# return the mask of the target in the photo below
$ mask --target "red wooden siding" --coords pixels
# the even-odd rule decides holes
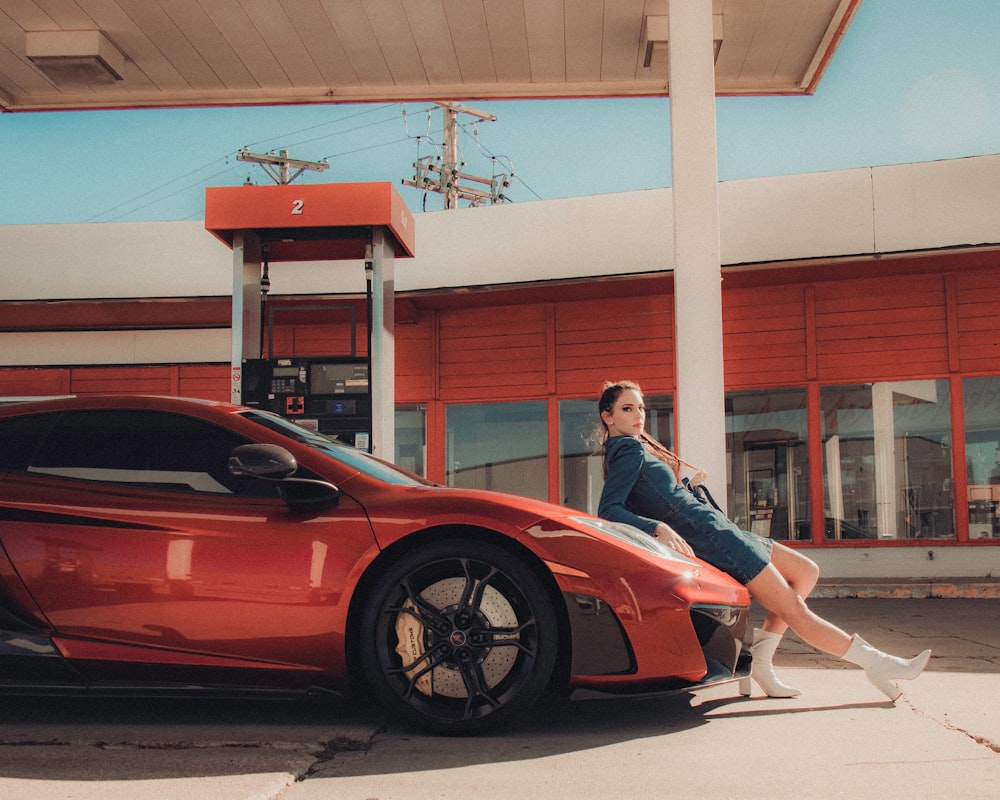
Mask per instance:
[[[856,380],[896,380],[948,373],[948,359],[945,284],[944,277],[935,275],[910,275],[858,281],[821,283],[816,285],[816,337],[818,352],[818,377],[821,382],[832,383]]]
[[[651,391],[670,391],[674,385],[673,312],[669,295],[641,294],[635,297],[615,297],[599,300],[523,304],[439,312],[439,377],[441,401],[454,401],[537,397],[555,393],[560,396],[596,396],[604,380],[630,378],[639,381]],[[397,374],[400,369],[400,338],[397,342]]]
[[[72,394],[134,393],[168,395],[177,395],[179,390],[178,368],[170,366],[124,366],[122,367],[74,367],[71,371],[71,390]]]
[[[323,300],[279,303],[269,306],[266,312],[265,328],[270,324],[270,330],[264,330],[263,356],[364,356],[367,352],[367,325],[365,317],[365,305],[363,301],[342,299],[333,301]],[[273,351],[268,353],[269,340]]]
[[[785,285],[752,285],[724,290],[724,353],[727,389],[804,384],[813,378],[825,383],[908,379],[949,373],[948,308],[945,277],[937,274],[906,274],[867,279],[831,280]],[[1000,331],[1000,314],[993,310],[992,329]],[[995,300],[1000,298],[1000,273],[996,277]],[[969,343],[963,340],[961,349],[964,354]]]
[[[959,367],[962,372],[978,372],[993,374],[1000,372],[1000,271],[961,274],[957,280],[957,299]]]
[[[671,295],[640,294],[634,297],[613,298],[597,301],[575,302],[557,305],[555,319],[555,363],[557,392],[561,396],[597,397],[604,380],[634,379],[648,392],[672,391],[674,384],[674,319]]]
[[[350,322],[335,321],[328,323],[285,325],[276,325],[270,335],[274,357],[289,356],[352,356],[352,334]],[[354,333],[354,355],[361,356],[367,354],[367,331],[363,317]],[[265,331],[264,354],[267,358],[268,335]]]
[[[70,394],[69,369],[39,368],[2,368],[0,372],[0,397],[25,397],[29,396],[42,397]]]
[[[230,365],[182,365],[179,369],[178,383],[180,396],[222,401],[228,402],[231,398],[229,385],[230,373]]]
[[[746,388],[766,386],[778,386],[804,382],[807,368],[806,309],[804,287],[793,285],[723,289],[724,369],[728,388]]]
[[[397,403],[416,403],[427,402],[436,397],[434,361],[435,357],[436,313],[422,314],[418,321],[403,324],[397,321],[396,330],[395,353],[396,399]]]
[[[23,396],[43,397],[70,394],[155,394],[229,401],[229,365],[178,365],[177,366],[59,367],[28,369],[0,369],[0,396],[12,397]]]
[[[443,311],[439,318],[439,379],[440,399],[447,401],[476,401],[509,399],[543,393],[547,384],[546,313],[544,304]]]
[[[723,286],[724,353],[727,389],[908,379],[959,374],[1000,374],[1000,267],[940,258],[874,263],[867,272],[856,265],[731,273]],[[460,308],[457,296],[402,299],[396,325],[397,401],[408,403],[495,401],[545,397],[594,397],[604,379],[634,378],[650,393],[674,390],[674,314],[669,282],[658,276],[610,283],[607,293],[582,294],[509,289],[495,295],[504,305]],[[227,364],[0,368],[0,396],[29,396],[105,392],[151,392],[225,399],[230,395]],[[276,355],[347,355],[351,349],[351,321],[344,310],[281,308],[273,330]],[[356,354],[368,351],[363,303],[335,300],[309,302],[355,303]],[[191,310],[219,312],[221,306],[171,302],[156,309],[174,308],[180,325]],[[38,303],[21,323],[38,326],[43,306]],[[100,316],[98,309],[80,309],[77,315],[90,321]],[[128,317],[119,301],[113,302],[116,313]],[[48,325],[59,327],[49,308]]]
[[[231,300],[223,298],[181,298],[183,299],[74,301],[33,301],[4,303],[0,320],[0,329],[12,331],[21,330],[128,330],[132,329],[228,327],[231,316]]]

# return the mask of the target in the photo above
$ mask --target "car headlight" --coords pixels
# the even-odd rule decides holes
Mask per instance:
[[[571,517],[572,521],[580,526],[601,532],[663,558],[685,564],[697,566],[696,562],[660,542],[658,539],[633,526],[592,517]]]

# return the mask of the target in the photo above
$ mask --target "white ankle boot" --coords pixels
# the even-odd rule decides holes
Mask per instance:
[[[927,664],[931,655],[931,650],[926,650],[911,659],[903,659],[883,653],[870,645],[856,634],[852,638],[850,646],[843,659],[862,667],[871,683],[894,702],[901,695],[901,691],[891,682],[895,680],[908,680],[916,678]]]
[[[751,675],[740,679],[739,692],[747,697],[752,693],[751,678],[755,680],[768,697],[785,698],[795,697],[801,694],[800,690],[782,683],[775,674],[772,663],[774,654],[783,635],[769,632],[760,629],[755,629],[750,650],[752,657]]]

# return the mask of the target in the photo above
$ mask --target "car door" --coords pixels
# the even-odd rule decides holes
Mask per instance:
[[[334,505],[308,516],[291,513],[272,483],[233,479],[226,468],[230,451],[247,440],[224,428],[193,417],[166,412],[117,409],[63,412],[34,451],[25,469],[9,473],[4,481],[6,519],[0,537],[17,573],[70,655],[91,660],[140,659],[177,663],[210,663],[209,656],[336,671],[342,668],[342,644],[351,575],[376,549],[364,509],[345,495]],[[120,648],[143,648],[144,653],[124,653]]]

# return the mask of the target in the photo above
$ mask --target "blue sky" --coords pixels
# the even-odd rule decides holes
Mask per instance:
[[[243,145],[258,153],[287,148],[293,158],[330,161],[327,172],[304,174],[298,182],[393,181],[415,212],[423,207],[423,194],[398,184],[411,175],[414,159],[438,153],[441,118],[430,103],[368,105],[0,114],[0,143],[3,149],[0,224],[53,223],[202,219],[205,187],[272,182],[259,167],[235,159]],[[807,97],[720,98],[717,103],[719,178],[727,180],[1000,153],[1000,3],[990,0],[865,0],[815,94]],[[467,172],[482,176],[514,170],[508,196],[515,202],[665,187],[671,184],[669,149],[669,99],[626,99],[467,103],[497,116],[497,121],[476,123],[462,115],[461,153]],[[427,210],[441,209],[441,198],[433,194],[426,201]]]

